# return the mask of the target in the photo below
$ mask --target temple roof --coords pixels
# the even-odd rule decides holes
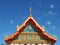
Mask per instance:
[[[39,30],[40,33],[46,38],[50,40],[54,43],[56,42],[56,39],[52,36],[46,33],[44,29],[38,24],[34,18],[30,15],[21,26],[20,25],[18,29],[17,27],[17,31],[13,34],[7,38],[5,40],[6,43],[17,37],[21,32],[24,28],[25,30],[25,28],[29,22],[33,24],[37,30]]]

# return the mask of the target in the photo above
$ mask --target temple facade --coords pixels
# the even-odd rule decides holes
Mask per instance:
[[[5,38],[5,43],[6,41],[7,45],[54,45],[54,44],[56,41],[56,39],[52,36],[46,33],[43,27],[39,25],[36,21],[32,16],[31,11],[31,7],[30,9],[30,15],[21,26],[18,27],[16,32],[7,38]]]

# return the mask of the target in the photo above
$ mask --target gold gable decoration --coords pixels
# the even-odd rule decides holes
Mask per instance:
[[[18,25],[16,25],[16,26],[17,32],[20,26]]]
[[[45,26],[42,25],[43,31],[45,31]]]
[[[28,28],[30,29],[28,30],[32,30],[32,28],[30,24]]]

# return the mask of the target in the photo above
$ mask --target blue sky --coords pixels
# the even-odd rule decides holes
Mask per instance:
[[[45,31],[49,34],[57,37],[57,43],[56,41],[55,45],[59,45],[60,41],[59,43],[60,39],[60,32],[59,34],[60,30],[59,31],[60,27],[60,7],[59,3],[60,5],[60,0],[0,0],[0,36],[1,40],[0,38],[0,45],[1,43],[5,43],[4,40],[4,35],[6,34],[10,35],[14,33],[16,31],[16,27],[17,25],[21,25],[26,19],[29,15],[30,14],[29,9],[31,5],[32,9],[32,14],[35,19],[40,25],[45,27]]]

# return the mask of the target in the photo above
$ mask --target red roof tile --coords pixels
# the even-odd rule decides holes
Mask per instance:
[[[30,21],[36,28],[37,29],[41,32],[42,32],[42,35],[47,38],[54,42],[55,44],[56,40],[56,39],[50,35],[46,33],[42,27],[38,24],[32,16],[29,16],[25,21],[17,30],[14,34],[5,39],[5,42],[11,41],[11,40],[19,35],[21,31],[22,28],[23,30]]]

